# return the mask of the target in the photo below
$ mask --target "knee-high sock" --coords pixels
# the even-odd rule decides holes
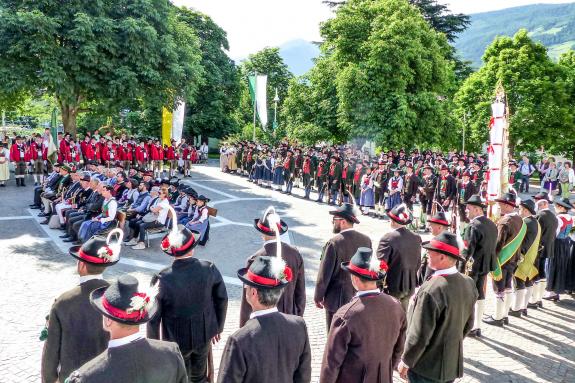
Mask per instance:
[[[33,178],[35,183],[39,182],[38,181],[38,175],[37,174],[33,174]]]
[[[505,292],[504,303],[504,308],[503,317],[507,317],[508,316],[509,308],[510,308],[516,294],[511,291],[507,291]]]
[[[494,319],[499,320],[500,320],[504,317],[505,309],[505,295],[504,293],[496,297],[496,305]]]
[[[531,286],[527,287],[526,286],[525,293],[521,308],[524,309],[526,309],[529,302],[530,302],[533,292],[535,286]]]
[[[540,281],[537,285],[537,291],[536,302],[537,302],[541,301],[544,294],[546,290],[546,281]]]
[[[481,326],[484,311],[485,307],[485,300],[477,300],[475,306],[474,320],[474,324],[473,329],[479,329]]]
[[[526,293],[526,289],[521,289],[516,291],[514,295],[514,299],[512,305],[514,311],[518,311],[524,308],[523,305],[525,298]]]

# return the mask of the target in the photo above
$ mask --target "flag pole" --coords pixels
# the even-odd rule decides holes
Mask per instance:
[[[253,116],[253,142],[257,141],[256,140],[256,110],[257,104],[256,106],[257,100],[256,96],[257,84],[257,73],[255,73],[254,76],[255,80],[254,91],[254,98],[253,105],[254,109]]]

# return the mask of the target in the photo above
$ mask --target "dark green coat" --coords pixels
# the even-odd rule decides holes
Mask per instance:
[[[478,296],[474,281],[469,277],[459,273],[449,275],[435,276],[424,283],[418,291],[408,313],[408,327],[405,347],[402,359],[412,371],[426,378],[440,382],[450,381],[463,376],[463,339],[473,325],[474,317],[474,305]]]

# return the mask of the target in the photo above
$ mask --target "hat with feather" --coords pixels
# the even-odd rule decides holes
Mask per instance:
[[[372,249],[365,247],[360,247],[353,256],[350,261],[341,263],[341,268],[346,271],[362,279],[372,281],[378,281],[384,279],[389,266],[386,261],[378,259],[376,255],[374,254]]]
[[[292,279],[293,277],[292,271],[282,258],[277,256],[257,256],[250,265],[249,268],[243,268],[237,271],[238,278],[245,284],[260,289],[276,289],[285,287]]]
[[[171,214],[171,222],[172,226],[170,232],[164,236],[161,242],[161,248],[164,253],[174,257],[180,257],[188,254],[192,249],[196,247],[199,242],[200,233],[197,231],[191,230],[182,225],[178,225],[176,212],[170,205],[168,208]]]
[[[269,206],[264,212],[261,218],[254,219],[254,228],[261,233],[270,236],[276,236],[276,234],[282,235],[288,231],[288,225],[284,221],[280,219],[273,206]],[[277,227],[277,230],[273,227]]]
[[[389,218],[401,225],[407,225],[412,222],[413,216],[411,212],[405,204],[400,204],[391,209],[388,214]]]
[[[98,235],[92,237],[81,246],[74,246],[69,249],[69,254],[73,257],[83,262],[94,265],[107,267],[115,264],[120,260],[121,245],[123,237],[123,231],[117,228],[109,232],[109,233],[106,237]],[[111,244],[111,240],[114,235],[118,235],[118,240]]]
[[[137,325],[145,323],[152,319],[157,312],[157,305],[156,298],[158,291],[158,284],[153,285],[145,291],[139,291],[139,283],[137,279],[129,274],[126,274],[121,276],[107,287],[103,287],[95,290],[90,294],[90,304],[103,315],[119,323],[131,325]]]

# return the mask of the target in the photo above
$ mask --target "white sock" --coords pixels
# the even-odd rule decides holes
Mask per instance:
[[[38,181],[38,175],[37,174],[33,174],[33,178],[35,183],[39,182]]]
[[[504,308],[503,317],[508,317],[508,313],[515,296],[515,293],[510,291],[506,291],[505,293],[504,302]]]
[[[513,302],[513,309],[514,311],[518,311],[522,309],[525,298],[526,293],[526,289],[520,289],[515,292],[515,294]]]
[[[496,298],[496,305],[494,319],[499,320],[500,320],[504,317],[505,303],[505,295],[501,296]]]
[[[531,299],[533,293],[534,287],[535,286],[533,286],[526,287],[526,289],[525,294],[522,305],[522,309],[527,309],[527,306]]]
[[[474,324],[473,329],[480,329],[481,327],[482,320],[485,307],[485,300],[477,300],[475,306]]]
[[[546,290],[546,281],[540,281],[537,286],[538,287],[537,292],[536,302],[540,302]]]

